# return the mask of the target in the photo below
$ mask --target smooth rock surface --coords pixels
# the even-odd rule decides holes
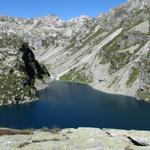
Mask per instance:
[[[134,130],[129,131],[121,130],[109,129],[87,128],[77,128],[79,129],[48,130],[38,130],[32,131],[31,131],[30,135],[28,132],[23,134],[21,131],[8,129],[0,129],[0,134],[4,130],[9,130],[8,134],[12,132],[14,135],[9,134],[11,135],[6,134],[6,133],[0,136],[0,149],[3,150],[13,149],[14,150],[68,150],[146,150],[150,149],[150,132],[148,131],[132,131]]]

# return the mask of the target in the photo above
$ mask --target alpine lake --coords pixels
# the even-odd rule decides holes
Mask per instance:
[[[45,127],[50,128],[58,127],[61,128],[68,128],[89,127],[104,128],[127,129],[150,130],[150,104],[143,101],[139,101],[134,98],[126,96],[116,95],[104,93],[99,91],[95,90],[88,85],[68,82],[58,81],[53,81],[47,89],[41,90],[38,94],[39,100],[31,103],[2,106],[0,108],[0,127],[22,129],[33,128],[37,129]]]

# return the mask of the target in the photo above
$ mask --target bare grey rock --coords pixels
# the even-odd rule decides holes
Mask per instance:
[[[8,129],[1,129],[0,128],[1,134],[3,130],[5,130],[6,131],[2,133],[0,137],[1,150],[11,149],[20,150],[18,149],[27,150],[33,150],[31,149],[40,150],[55,150],[53,149],[59,150],[57,149],[66,150],[117,150],[115,149],[124,150],[146,150],[150,149],[150,132],[148,131],[133,131],[109,129],[108,129],[86,128],[80,128],[76,129],[64,129],[60,131],[52,132],[52,130],[42,131],[43,130],[27,131],[21,131]],[[6,132],[7,131],[9,131],[9,134]]]

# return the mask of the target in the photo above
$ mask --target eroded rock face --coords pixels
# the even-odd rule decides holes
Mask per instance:
[[[34,101],[37,99],[36,94],[35,80],[38,78],[44,81],[44,76],[49,76],[49,74],[45,68],[36,60],[34,54],[30,48],[25,44],[23,44],[21,48],[17,50],[12,50],[12,51],[6,48],[7,49],[1,49],[0,54],[1,52],[1,65],[0,72],[1,70],[0,79],[0,104],[3,105],[15,103],[22,103],[27,102]]]
[[[80,128],[76,129],[65,129],[61,130],[56,129],[50,130],[46,129],[42,130],[36,130],[34,131],[30,130],[22,131],[7,129],[0,129],[0,133],[1,149],[3,150],[7,149],[11,149],[20,150],[18,149],[26,150],[30,150],[34,149],[39,150],[52,150],[56,149],[67,150],[83,150],[87,149],[98,150],[117,150],[115,149],[124,150],[146,150],[150,149],[150,132],[146,131],[134,131],[107,129],[85,128]]]

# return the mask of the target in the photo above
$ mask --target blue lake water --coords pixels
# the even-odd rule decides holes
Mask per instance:
[[[107,128],[128,129],[137,129],[150,130],[150,104],[146,103],[142,101],[138,101],[131,97],[116,95],[108,94],[92,89],[90,86],[82,84],[62,82],[63,81],[53,81],[49,87],[39,92],[39,101],[31,103],[18,105],[0,106],[0,127],[6,127],[22,129],[29,128],[37,128],[48,127],[50,128],[55,127],[66,128],[89,127]]]

